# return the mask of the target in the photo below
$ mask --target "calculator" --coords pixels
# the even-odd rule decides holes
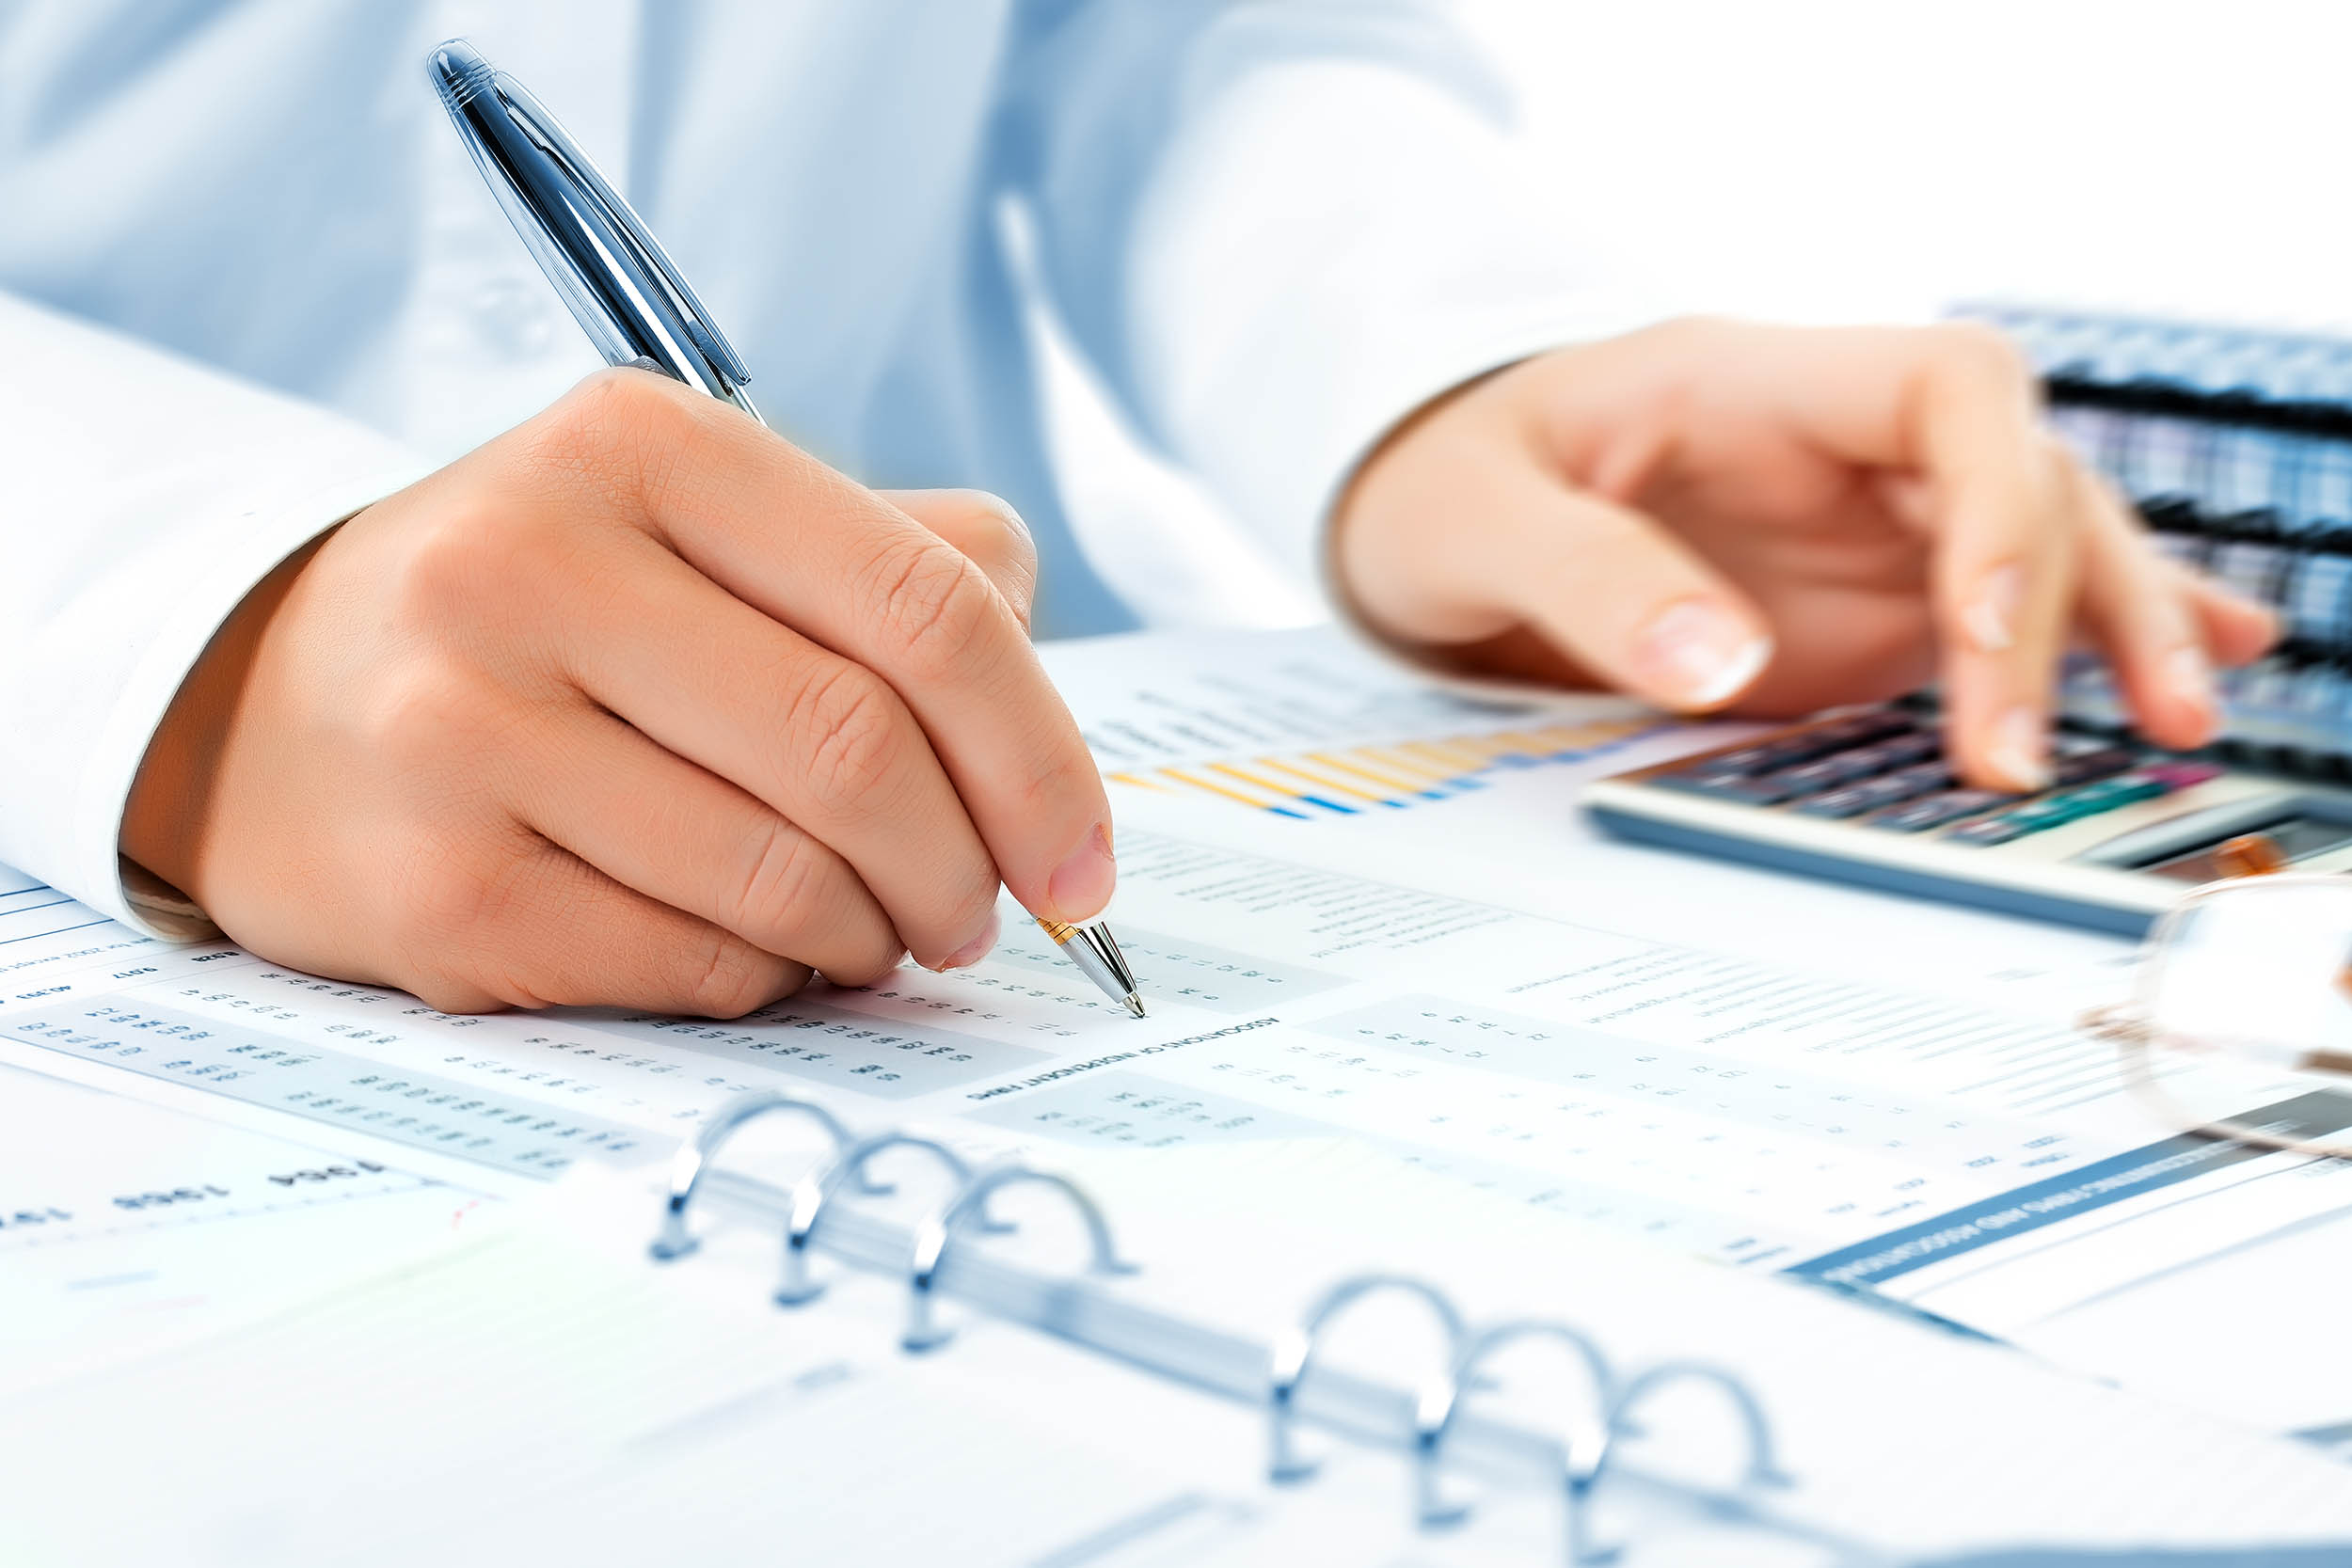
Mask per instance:
[[[2245,749],[2185,755],[2158,751],[2112,727],[2062,723],[2052,739],[2052,785],[2037,794],[2005,794],[1964,786],[1946,760],[1933,700],[1916,697],[1872,707],[1843,709],[1743,742],[1590,784],[1583,803],[1597,826],[1622,838],[2100,929],[2137,935],[2193,885],[2249,870],[2245,858],[2308,870],[2352,869],[2352,786],[2266,770],[2245,760]]]

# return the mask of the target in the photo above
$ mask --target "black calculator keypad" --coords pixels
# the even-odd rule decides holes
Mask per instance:
[[[1923,832],[1987,810],[2019,797],[1980,790],[1961,789],[1947,791],[1882,810],[1865,819],[1870,826],[1904,832]]]
[[[2129,749],[2103,744],[2095,749],[2058,756],[2051,767],[2055,784],[2062,787],[2092,782],[2124,772],[2144,759]]]
[[[1849,818],[1949,787],[1953,780],[1947,768],[1939,764],[1923,764],[1863,781],[1795,802],[1793,809],[1804,815],[1833,818]]]
[[[1785,807],[1796,814],[1911,834],[1955,825],[1950,841],[1986,847],[2201,783],[2218,769],[2143,752],[2105,736],[2061,731],[2053,740],[2052,785],[2037,795],[2018,795],[1963,787],[1943,754],[1940,732],[1908,710],[1889,707],[1845,715],[1687,765],[1653,778],[1656,785],[1759,807]]]
[[[1774,805],[1792,800],[1804,793],[1804,787],[1774,775],[1756,777],[1702,772],[1679,772],[1660,776],[1655,783],[1665,787],[1757,806]]]
[[[1915,792],[1895,777],[1863,782],[1809,798],[1797,803],[1793,808],[1804,815],[1835,819],[1851,818],[1896,802]]]
[[[1770,777],[1774,784],[1789,786],[1797,793],[1808,793],[1839,785],[1882,770],[1872,753],[1875,748],[1859,748],[1853,751],[1835,753],[1800,765]]]

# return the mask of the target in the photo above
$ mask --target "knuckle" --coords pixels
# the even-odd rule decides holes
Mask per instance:
[[[378,927],[401,959],[402,983],[442,1012],[481,1011],[532,1000],[531,993],[510,982],[515,956],[506,938],[506,912],[513,906],[516,865],[485,853],[472,841],[453,836],[436,840],[409,858]]]
[[[737,929],[762,928],[781,924],[790,927],[811,914],[821,914],[824,898],[824,853],[813,839],[781,819],[771,816],[749,850],[727,925]]]
[[[1989,325],[1974,322],[1947,322],[1927,327],[1934,361],[1943,372],[1979,384],[2012,388],[2032,382],[2033,372],[2023,352],[2010,337]]]
[[[1037,559],[1034,539],[1025,520],[1009,502],[989,491],[966,490],[956,493],[962,531],[970,537],[977,548],[966,553],[980,553],[1034,570]]]
[[[595,450],[625,449],[649,436],[670,435],[691,420],[692,411],[676,384],[662,376],[636,369],[612,368],[593,373],[557,405],[559,429]]]
[[[996,578],[998,588],[1025,629],[1039,575],[1039,556],[1034,537],[1018,512],[1001,499],[983,491],[976,494],[983,516],[992,531],[992,559],[999,563]]]
[[[689,955],[692,976],[684,993],[696,1014],[716,1018],[738,1018],[769,1001],[783,976],[781,961],[730,932],[715,929],[700,951]]]
[[[453,623],[472,624],[485,608],[495,606],[516,574],[535,569],[542,532],[514,510],[475,500],[446,504],[407,530],[389,573],[388,602],[398,619],[429,626]]]
[[[663,376],[640,370],[613,368],[592,373],[561,400],[534,425],[529,454],[538,465],[567,471],[609,491],[652,487],[681,460],[680,453],[694,443],[702,426],[698,399]]]
[[[429,784],[435,816],[445,820],[457,817],[469,803],[467,797],[486,787],[492,769],[485,765],[498,744],[500,698],[480,680],[438,661],[429,661],[384,677],[357,710],[359,747],[378,767],[411,784]]]
[[[877,800],[898,768],[905,745],[901,709],[885,683],[860,666],[842,661],[803,688],[785,730],[797,754],[792,762],[819,797],[840,812],[886,807],[887,802]]]
[[[1010,612],[1025,631],[1038,577],[1039,558],[1035,541],[1025,521],[1010,504],[989,491],[967,489],[944,492],[938,509],[930,514],[934,531],[980,567]]]
[[[930,540],[896,541],[881,553],[874,569],[878,590],[869,601],[878,606],[881,639],[894,663],[911,679],[922,685],[947,677],[979,648],[1003,616],[1001,604],[981,570],[961,553]]]
[[[952,880],[947,928],[960,933],[974,932],[981,927],[996,906],[999,884],[993,866],[983,860],[965,876]]]
[[[495,928],[513,897],[513,868],[457,841],[437,845],[414,866],[404,904],[405,924],[414,935],[430,942],[450,941],[469,947],[485,932]]]

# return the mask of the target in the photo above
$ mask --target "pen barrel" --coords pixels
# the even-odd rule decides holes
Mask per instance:
[[[437,90],[492,195],[560,296],[609,365],[648,359],[675,377],[760,417],[741,389],[750,374],[642,220],[541,103],[512,77],[497,71],[463,40],[449,40],[434,51],[428,64]]]
[[[1036,917],[1037,924],[1057,942],[1062,953],[1106,994],[1117,1000],[1123,1000],[1136,992],[1135,979],[1115,939],[1104,926],[1084,927]]]

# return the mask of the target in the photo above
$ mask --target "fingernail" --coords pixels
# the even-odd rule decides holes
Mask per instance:
[[[1999,721],[1988,762],[2012,787],[2022,790],[2038,790],[2046,786],[2050,779],[2046,764],[2046,735],[2043,718],[2032,707],[2021,706],[2010,709]]]
[[[2014,641],[2013,622],[2023,595],[2024,580],[2020,566],[2008,562],[1988,572],[1979,584],[1978,595],[1963,614],[1964,626],[1979,651],[1992,653],[2006,651]]]
[[[1716,706],[1736,697],[1755,680],[1772,656],[1772,640],[1751,631],[1742,620],[1722,607],[1703,598],[1686,598],[1673,604],[1651,620],[1634,648],[1639,675],[1660,695],[1676,706],[1701,709]]]
[[[1091,918],[1108,903],[1116,883],[1117,874],[1106,826],[1098,823],[1081,847],[1052,874],[1046,890],[1057,918],[1071,922]]]
[[[1001,930],[1001,916],[993,909],[985,927],[979,935],[951,955],[940,964],[939,969],[943,972],[969,967],[987,956],[998,940]]]
[[[2180,700],[2196,707],[2202,714],[2210,718],[2217,703],[2212,667],[2202,649],[2194,645],[2183,645],[2168,655],[2168,677],[2174,693]]]

